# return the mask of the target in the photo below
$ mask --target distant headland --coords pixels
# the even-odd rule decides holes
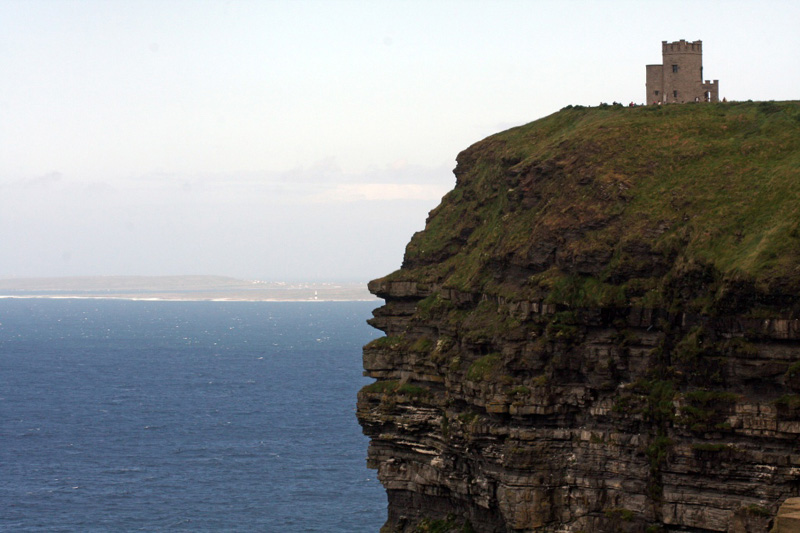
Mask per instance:
[[[0,279],[0,298],[91,298],[149,300],[228,301],[367,301],[376,299],[367,291],[365,283],[285,282],[270,282],[255,280],[244,280],[221,276],[190,275],[186,276],[102,276],[35,278],[16,278]]]

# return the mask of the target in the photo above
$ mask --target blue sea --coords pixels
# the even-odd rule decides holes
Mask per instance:
[[[356,392],[369,381],[361,375],[361,346],[380,334],[365,324],[376,302],[195,302],[64,299],[0,299],[0,531],[165,531],[378,532],[386,517],[386,494],[365,463],[367,443],[355,418]]]

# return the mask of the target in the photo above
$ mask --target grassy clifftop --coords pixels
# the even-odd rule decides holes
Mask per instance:
[[[541,120],[488,137],[458,155],[457,185],[430,214],[425,230],[415,235],[407,247],[403,268],[388,278],[433,283],[462,290],[525,298],[537,298],[572,306],[616,306],[671,307],[679,301],[693,311],[722,314],[762,308],[771,313],[797,315],[800,290],[800,102],[751,102],[737,103],[635,107],[566,108]]]

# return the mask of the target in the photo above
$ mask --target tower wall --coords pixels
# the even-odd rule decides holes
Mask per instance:
[[[681,40],[674,42],[662,41],[662,65],[647,65],[646,84],[647,104],[660,103],[680,103],[710,101],[714,102],[719,101],[719,94],[718,81],[704,83],[703,78],[702,55],[702,40],[692,41]]]
[[[702,41],[689,42],[682,40],[674,43],[662,42],[663,73],[664,79],[664,89],[668,103],[682,103],[696,101],[703,101],[702,78]]]
[[[664,95],[663,88],[664,84],[663,71],[663,65],[646,65],[646,91],[647,95],[645,101],[646,104],[656,104],[664,101]]]
[[[717,80],[710,81],[706,80],[702,87],[704,94],[706,97],[706,101],[713,102],[719,102],[719,84]]]

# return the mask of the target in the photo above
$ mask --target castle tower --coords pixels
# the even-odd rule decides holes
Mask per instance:
[[[702,52],[702,41],[698,40],[691,42],[681,40],[670,43],[666,41],[662,41],[662,65],[646,65],[646,82],[647,104],[701,102],[719,102],[718,80],[708,81],[703,81]]]

